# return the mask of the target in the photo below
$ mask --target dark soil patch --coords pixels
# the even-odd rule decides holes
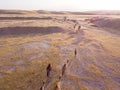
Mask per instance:
[[[43,35],[55,33],[59,33],[64,31],[64,29],[60,27],[52,26],[50,27],[10,27],[0,28],[0,36],[15,36],[26,35],[30,35],[28,34],[32,35],[41,34]]]
[[[0,17],[0,20],[49,20],[53,18],[50,17]]]

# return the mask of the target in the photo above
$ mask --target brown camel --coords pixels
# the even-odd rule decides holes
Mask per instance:
[[[64,75],[66,70],[67,66],[65,63],[62,68],[62,77]]]
[[[59,76],[59,81],[58,81],[54,90],[61,90],[61,76]]]
[[[69,60],[67,60],[67,65],[69,62]]]
[[[50,64],[49,63],[46,69],[47,73],[47,77],[49,77],[52,69],[52,65]]]
[[[75,56],[77,55],[77,51],[75,47],[75,52],[74,50]]]
[[[75,24],[74,27],[75,30],[77,24]]]
[[[43,84],[41,88],[39,89],[41,90],[45,90],[45,82],[43,82]]]
[[[78,29],[79,32],[81,28],[81,27],[79,24]]]

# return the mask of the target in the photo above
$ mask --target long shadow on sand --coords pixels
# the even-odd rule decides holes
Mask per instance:
[[[0,10],[0,14],[22,14],[24,13],[20,13],[18,10],[18,12],[16,11],[12,11]]]
[[[0,20],[49,20],[53,18],[50,17],[0,17]]]
[[[0,28],[0,37],[3,36],[14,36],[27,35],[31,35],[42,34],[43,35],[55,33],[59,33],[64,31],[64,29],[60,27],[52,26],[50,27],[12,27]]]

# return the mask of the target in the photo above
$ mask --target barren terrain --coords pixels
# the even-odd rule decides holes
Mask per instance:
[[[42,85],[42,82],[45,81],[45,90],[54,90],[55,87],[58,80],[59,75],[61,75],[61,71],[64,64],[69,60],[65,73],[62,77],[60,86],[62,90],[119,90],[120,88],[120,13],[105,12],[85,12],[81,13],[73,12],[60,12],[38,11],[34,11],[4,10],[0,10],[0,90],[39,90]],[[52,65],[52,70],[51,74],[49,78],[46,77],[46,68],[49,63],[53,64]],[[75,47],[77,51],[77,55],[74,55]],[[82,29],[78,30],[78,28],[80,25]]]

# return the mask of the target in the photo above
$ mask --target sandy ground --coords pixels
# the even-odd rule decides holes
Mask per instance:
[[[42,85],[42,81],[46,80],[45,90],[53,90],[57,82],[58,76],[60,75],[62,66],[69,60],[69,63],[66,70],[65,74],[61,80],[61,86],[62,90],[119,90],[120,86],[120,38],[119,15],[101,15],[97,14],[93,15],[83,14],[79,15],[71,14],[67,12],[61,13],[54,12],[32,11],[1,11],[0,14],[0,73],[0,90],[38,90]],[[53,64],[53,69],[51,77],[47,79],[45,75],[45,69],[48,63]],[[77,56],[74,55],[75,47],[77,50]],[[78,30],[78,26],[82,26],[80,30]],[[67,17],[67,20],[64,20],[64,17]],[[74,28],[75,23],[76,27]]]

